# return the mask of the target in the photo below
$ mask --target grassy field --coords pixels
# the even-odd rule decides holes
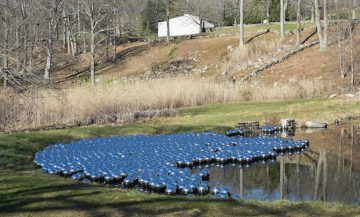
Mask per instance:
[[[0,216],[107,216],[111,215],[122,216],[244,216],[353,216],[360,215],[360,208],[348,205],[316,202],[302,203],[292,203],[287,201],[269,202],[247,201],[221,201],[208,198],[189,199],[180,197],[170,197],[159,195],[146,195],[135,192],[109,188],[99,185],[84,185],[62,177],[44,175],[38,172],[32,160],[35,153],[50,144],[58,142],[69,142],[73,140],[84,138],[132,134],[152,134],[210,130],[221,131],[233,125],[238,121],[249,120],[273,121],[283,117],[293,117],[299,120],[305,120],[309,119],[332,122],[335,118],[339,118],[360,113],[360,102],[345,99],[323,100],[313,100],[219,104],[184,109],[180,110],[180,116],[173,118],[166,118],[114,127],[92,127],[40,132],[0,135]]]

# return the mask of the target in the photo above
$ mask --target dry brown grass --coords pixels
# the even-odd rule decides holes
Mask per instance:
[[[301,82],[295,85],[284,85],[280,84],[276,86],[246,85],[234,84],[227,81],[218,81],[207,79],[195,79],[178,78],[174,79],[164,79],[148,81],[140,81],[132,83],[100,85],[94,88],[87,86],[81,86],[59,91],[51,90],[42,90],[29,92],[24,96],[20,97],[16,95],[6,97],[0,96],[0,129],[8,131],[63,126],[75,126],[95,124],[119,123],[138,120],[144,118],[149,118],[175,115],[174,108],[188,107],[206,104],[256,100],[278,100],[316,97],[327,94],[328,87],[310,82]]]
[[[274,37],[270,38],[260,38],[247,44],[243,47],[237,47],[228,55],[228,59],[224,65],[224,69],[225,71],[230,72],[234,70],[234,67],[238,65],[246,62],[250,60],[269,53],[276,51],[280,46],[280,42],[278,38],[279,37]]]

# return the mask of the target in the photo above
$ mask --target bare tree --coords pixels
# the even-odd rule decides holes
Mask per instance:
[[[231,7],[231,12],[234,19],[234,20],[233,24],[235,28],[237,25],[237,20],[240,14],[238,13],[240,12],[239,7],[240,3],[239,5],[239,0],[228,0],[231,2],[229,2],[231,6],[230,9]]]
[[[56,38],[56,34],[60,25],[62,21],[62,17],[63,7],[64,0],[42,0],[40,3],[40,7],[42,8],[44,17],[45,17],[48,26],[46,27],[48,28],[47,35],[47,55],[45,71],[44,75],[44,79],[48,81],[50,80],[50,75],[52,68],[53,50],[53,46]]]
[[[8,56],[9,50],[9,42],[10,22],[10,4],[9,0],[6,0],[4,5],[3,6],[3,15],[1,18],[3,22],[3,48],[3,53],[2,51],[3,59],[3,67],[1,71],[2,72],[3,80],[4,80],[3,87],[4,93],[7,93],[8,84],[8,80],[9,60]]]
[[[104,0],[79,0],[82,8],[84,12],[82,12],[88,20],[90,27],[88,32],[82,32],[90,36],[90,42],[91,62],[90,69],[91,79],[91,83],[94,87],[96,83],[95,77],[96,75],[96,47],[103,41],[108,38],[106,37],[101,39],[97,41],[97,37],[101,33],[105,32],[109,29],[101,28],[101,24],[104,20],[110,13],[108,10],[108,6]]]

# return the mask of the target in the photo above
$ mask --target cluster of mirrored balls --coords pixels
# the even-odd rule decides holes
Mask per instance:
[[[219,198],[228,198],[232,196],[228,188],[211,187],[208,182],[211,176],[206,168],[213,165],[225,165],[230,164],[241,167],[247,167],[257,162],[275,161],[278,155],[300,153],[309,147],[309,140],[297,141],[268,136],[261,136],[253,138],[231,137],[221,134],[207,132],[205,133],[194,133],[151,136],[143,135],[90,139],[86,139],[67,144],[60,144],[52,145],[40,152],[36,153],[34,161],[45,172],[51,174],[57,174],[87,183],[95,182],[104,183],[123,188],[135,188],[141,191],[172,195],[205,195],[212,194]]]

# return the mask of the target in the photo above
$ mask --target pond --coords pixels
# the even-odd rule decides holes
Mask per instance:
[[[276,162],[272,163],[254,165],[248,168],[244,167],[241,168],[232,166],[213,166],[208,168],[211,175],[210,182],[210,186],[228,187],[233,194],[237,194],[239,198],[262,200],[274,200],[287,199],[291,201],[303,201],[318,200],[330,202],[340,202],[352,204],[360,204],[360,128],[356,126],[343,125],[325,130],[304,130],[297,131],[293,136],[285,135],[281,135],[284,137],[290,137],[295,139],[308,138],[311,142],[310,149],[300,155],[284,156],[278,156]]]
[[[341,202],[351,204],[359,204],[360,178],[359,144],[360,132],[360,126],[343,125],[324,130],[299,130],[291,134],[278,134],[274,136],[253,135],[249,137],[228,137],[223,134],[209,132],[162,135],[142,135],[89,139],[75,141],[70,144],[60,144],[52,145],[36,154],[34,161],[44,172],[55,175],[59,175],[87,183],[95,182],[118,188],[132,188],[147,193],[156,193],[172,195],[203,196],[209,195],[221,199],[231,198],[238,199],[274,200],[285,199],[292,201],[302,201],[319,200],[331,202]]]

